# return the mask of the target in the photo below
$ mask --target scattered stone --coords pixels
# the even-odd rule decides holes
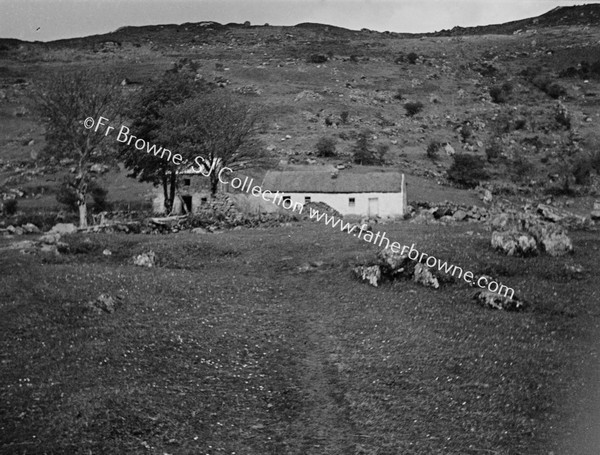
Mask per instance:
[[[368,281],[370,285],[377,287],[379,282],[381,278],[381,270],[379,265],[374,265],[372,266],[359,266],[354,268],[353,270],[356,276],[364,281]]]
[[[378,258],[380,262],[382,268],[391,274],[396,274],[402,272],[405,268],[407,264],[410,260],[407,254],[402,254],[402,252],[394,252],[391,248],[387,247],[378,252]]]
[[[112,254],[112,252],[108,249],[104,249],[102,254],[106,256],[111,256]]]
[[[484,203],[491,203],[493,200],[493,196],[490,190],[486,189],[485,189],[483,194],[482,199]]]
[[[537,254],[538,250],[536,241],[534,237],[528,233],[515,230],[508,231],[493,231],[491,242],[492,247],[510,256],[531,256]]]
[[[486,290],[481,290],[476,293],[473,298],[486,308],[510,311],[517,311],[525,309],[525,303],[517,298],[511,298]]]
[[[47,244],[51,245],[59,243],[61,236],[59,233],[54,233],[50,231],[50,232],[45,234],[41,236],[38,240],[41,244]]]
[[[467,214],[465,211],[461,210],[457,210],[453,215],[453,217],[456,221],[460,221],[464,220],[467,216]]]
[[[544,219],[554,222],[559,222],[563,220],[564,216],[559,215],[556,210],[551,207],[547,205],[541,204],[539,204],[537,208],[538,213],[542,215]]]
[[[432,287],[436,289],[439,288],[439,281],[427,267],[421,263],[417,263],[415,267],[413,278],[414,281],[421,284],[425,286]]]
[[[500,230],[500,229],[504,229],[508,224],[510,220],[509,215],[505,213],[501,213],[500,215],[496,216],[492,219],[490,223],[493,229]]]
[[[583,278],[584,274],[586,271],[584,267],[578,264],[565,264],[564,268],[566,272],[571,278],[578,279],[578,280]]]
[[[53,233],[57,233],[62,235],[67,234],[71,234],[77,232],[77,228],[74,224],[70,223],[58,223],[48,232]]]
[[[201,227],[196,227],[191,230],[191,233],[196,234],[205,234],[209,232],[205,229]]]
[[[552,256],[562,256],[572,252],[573,251],[573,247],[571,239],[567,235],[563,233],[556,233],[556,232],[544,237],[541,241],[541,244],[545,252],[546,252]]]
[[[156,255],[153,251],[149,251],[151,252],[141,254],[136,256],[134,256],[134,265],[145,267],[154,267],[156,264]]]
[[[26,234],[38,234],[41,232],[39,228],[35,225],[31,223],[28,223],[22,226],[22,227]]]
[[[123,298],[121,296],[117,296],[116,299],[111,296],[107,294],[100,294],[97,298],[93,300],[86,303],[85,307],[97,313],[101,313],[103,312],[110,313],[114,313],[119,303],[122,303]]]

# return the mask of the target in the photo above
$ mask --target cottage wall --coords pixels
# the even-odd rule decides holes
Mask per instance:
[[[305,204],[306,197],[310,197],[310,202],[324,202],[343,215],[351,215],[368,216],[366,215],[385,217],[396,217],[404,215],[404,197],[402,192],[392,193],[372,192],[374,193],[281,193],[285,196],[290,196],[293,203]],[[369,204],[371,204],[371,210],[377,213],[369,213]],[[352,197],[354,200],[354,205],[349,204]],[[368,199],[377,199],[370,203]]]

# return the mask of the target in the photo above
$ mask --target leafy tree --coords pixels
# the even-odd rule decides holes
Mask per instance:
[[[96,71],[79,71],[71,73],[62,73],[48,78],[34,94],[34,100],[36,107],[46,126],[46,146],[41,157],[56,160],[68,158],[75,162],[76,170],[73,176],[69,177],[69,184],[74,193],[79,214],[79,223],[81,227],[87,226],[87,196],[90,184],[95,178],[89,171],[91,164],[111,162],[114,158],[114,138],[105,135],[105,126],[97,127],[101,116],[114,124],[118,123],[123,99],[119,83],[120,78],[113,75],[100,74]],[[84,120],[90,117],[97,123],[93,129],[87,129],[84,125]]]
[[[204,83],[195,81],[195,72],[180,64],[164,73],[161,78],[154,81],[143,88],[132,105],[129,115],[132,119],[130,133],[144,139],[147,143],[172,150],[183,155],[175,137],[171,143],[161,143],[160,140],[165,139],[165,135],[161,133],[165,120],[164,114],[165,110],[181,103],[189,98],[209,91],[209,87]],[[166,213],[170,213],[172,209],[178,184],[177,173],[177,165],[161,156],[142,152],[130,145],[122,144],[122,158],[125,165],[130,171],[129,176],[136,178],[140,181],[162,186],[164,198],[164,205]]]
[[[256,138],[259,126],[260,108],[246,103],[226,92],[214,92],[187,100],[181,104],[164,109],[164,118],[158,133],[159,139],[167,144],[177,144],[177,149],[192,165],[210,178],[212,195],[217,194],[219,182],[219,173],[225,166],[233,171],[270,164],[267,155]]]
[[[331,157],[336,156],[336,140],[331,137],[321,137],[316,144],[317,156],[324,157]]]
[[[436,161],[438,158],[439,152],[442,146],[441,142],[435,141],[431,141],[428,146],[426,152],[427,157],[433,161]]]
[[[373,151],[370,145],[371,140],[370,137],[370,131],[364,130],[359,133],[356,142],[352,148],[353,160],[356,164],[365,165],[378,165],[383,163],[383,158],[388,149],[388,147],[382,144],[378,145],[377,151]]]
[[[448,174],[448,178],[456,183],[469,187],[474,187],[478,185],[480,181],[490,177],[485,169],[485,165],[482,159],[478,156],[467,154],[457,154],[453,156],[453,163],[447,172]]]

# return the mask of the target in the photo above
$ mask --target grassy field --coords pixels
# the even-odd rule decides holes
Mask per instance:
[[[471,300],[474,290],[463,283],[447,284],[437,291],[407,282],[373,288],[352,278],[351,265],[374,258],[376,247],[316,223],[297,223],[289,227],[232,231],[208,235],[179,234],[160,236],[102,234],[65,236],[69,245],[60,256],[26,255],[4,249],[0,263],[0,402],[0,452],[4,454],[113,453],[184,454],[504,454],[595,453],[573,448],[573,439],[583,446],[587,427],[598,420],[592,396],[595,383],[591,338],[597,329],[599,281],[596,260],[600,243],[596,232],[573,233],[576,254],[567,260],[540,256],[526,260],[499,256],[488,247],[489,233],[476,224],[448,227],[396,223],[380,226],[388,236],[479,273],[488,273],[510,286],[531,305],[524,313],[497,312],[479,307]],[[103,293],[121,297],[116,312],[95,314],[83,304]],[[159,267],[143,268],[132,265],[132,255],[155,250]],[[576,281],[564,269],[565,262],[582,264],[587,271]]]

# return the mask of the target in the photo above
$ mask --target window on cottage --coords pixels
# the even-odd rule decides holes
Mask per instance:
[[[355,198],[351,197],[350,199],[349,197],[349,207],[355,207]]]
[[[311,202],[311,197],[309,196],[305,196],[304,200],[305,202],[303,203],[307,204]]]
[[[191,179],[187,178],[185,178],[183,182],[184,186],[190,186],[191,182]]]

